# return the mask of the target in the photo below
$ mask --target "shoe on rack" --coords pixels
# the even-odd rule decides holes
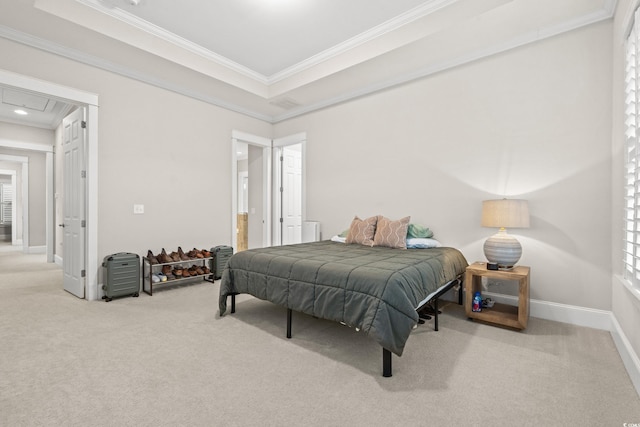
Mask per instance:
[[[183,277],[183,269],[180,267],[176,267],[172,270],[172,274],[178,278]]]
[[[203,274],[210,274],[211,272],[209,268],[205,266],[202,266],[201,268],[203,272]]]
[[[164,248],[162,248],[162,250],[160,254],[157,258],[160,263],[169,263],[174,261],[167,255],[167,254]]]
[[[186,255],[181,248],[182,247],[178,247],[178,255],[182,261],[188,261],[190,260],[189,256]]]
[[[172,267],[169,265],[163,265],[162,268],[162,274],[164,274],[166,276],[170,276],[172,273]]]
[[[159,264],[159,262],[156,256],[154,256],[151,250],[148,250],[147,257],[151,265]]]
[[[201,251],[204,258],[208,258],[211,257],[211,253],[208,250],[204,249]]]
[[[179,254],[176,252],[174,251],[170,253],[169,256],[171,258],[173,262],[177,262],[181,261]]]
[[[190,271],[188,270],[190,269],[184,268],[182,271],[182,276],[185,277],[190,277],[191,275]]]
[[[193,251],[195,255],[195,257],[201,259],[199,258],[204,258],[203,253],[202,255],[202,251],[198,250],[195,248],[194,247]]]

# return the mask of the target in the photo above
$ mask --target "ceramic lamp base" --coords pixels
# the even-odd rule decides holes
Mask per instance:
[[[513,268],[520,258],[522,254],[522,247],[516,238],[507,234],[506,230],[502,228],[498,233],[488,238],[484,244],[484,254],[488,261],[498,264],[498,268],[501,270],[508,270]]]

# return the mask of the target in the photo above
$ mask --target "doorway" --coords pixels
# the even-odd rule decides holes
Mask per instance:
[[[271,242],[271,227],[270,229],[272,204],[271,197],[271,140],[266,138],[233,130],[232,137],[232,231],[231,236],[232,246],[236,252],[248,249],[270,246]]]
[[[302,243],[302,228],[303,222],[306,218],[306,199],[305,195],[306,181],[305,165],[306,151],[306,133],[300,133],[273,140],[274,151],[273,160],[275,170],[274,199],[275,212],[273,225],[274,233],[273,245],[281,245]]]
[[[98,300],[98,272],[99,268],[97,239],[98,197],[97,172],[98,158],[97,148],[98,138],[98,99],[97,95],[22,75],[0,70],[0,85],[57,99],[64,102],[86,108],[86,143],[84,180],[86,184],[86,197],[82,207],[85,213],[85,244],[78,256],[84,260],[84,278],[85,298],[89,300]],[[54,207],[52,202],[47,208],[47,227],[53,229],[54,215]],[[72,261],[63,259],[62,263],[64,269],[64,264]],[[47,160],[48,165],[51,160]]]

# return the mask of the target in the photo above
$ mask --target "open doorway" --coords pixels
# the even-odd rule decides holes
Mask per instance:
[[[305,190],[305,175],[306,133],[301,133],[273,140],[237,131],[233,131],[232,138],[232,244],[235,251],[268,246],[301,242],[303,225],[306,213]]]
[[[85,244],[78,255],[83,262],[83,286],[86,291],[83,296],[91,301],[99,298],[98,285],[98,278],[99,262],[97,254],[97,244],[98,190],[97,181],[98,99],[97,95],[18,74],[0,70],[0,86],[44,96],[84,108],[86,112],[86,139],[85,167],[82,178],[86,181],[86,199],[83,204],[85,236]],[[52,187],[47,185],[47,247],[48,254],[53,251],[53,234],[55,218]],[[46,161],[47,166],[53,164],[53,153]],[[62,265],[64,270],[64,264],[72,261],[61,259]]]
[[[15,195],[16,193],[16,171],[12,170],[4,170],[0,169],[0,246],[6,247],[13,246],[15,237],[16,211]]]
[[[271,196],[271,140],[266,138],[237,131],[232,132],[232,246],[236,252],[248,249],[270,246],[271,242],[271,211],[272,207]]]
[[[303,241],[302,230],[304,221],[306,217],[305,180],[306,133],[300,133],[273,140],[274,151],[273,158],[275,173],[274,193],[275,197],[274,204],[276,210],[273,223],[274,233],[274,245],[282,245],[299,243]]]

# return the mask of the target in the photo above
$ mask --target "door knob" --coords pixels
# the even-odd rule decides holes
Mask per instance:
[[[65,225],[66,224],[58,224],[59,227],[63,227],[64,229]]]

